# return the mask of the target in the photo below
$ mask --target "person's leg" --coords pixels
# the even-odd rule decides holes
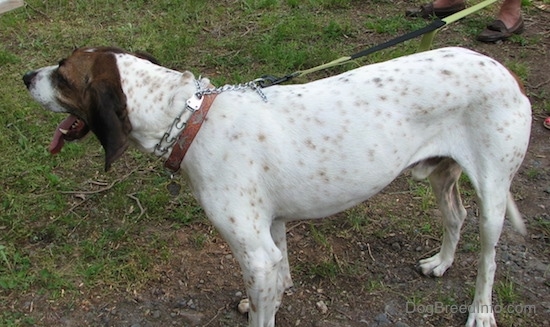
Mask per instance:
[[[501,7],[498,15],[498,19],[502,21],[508,29],[512,28],[521,18],[521,0],[505,0]]]
[[[487,26],[487,28],[478,35],[477,40],[484,42],[495,42],[506,39],[515,34],[519,34],[523,31],[524,25],[521,15],[521,0],[504,0],[498,14],[497,19]]]

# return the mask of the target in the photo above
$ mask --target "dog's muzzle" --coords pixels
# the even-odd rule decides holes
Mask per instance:
[[[32,84],[33,81],[37,74],[37,71],[28,71],[30,72],[25,73],[23,77],[24,84],[25,84],[28,89],[29,89]]]

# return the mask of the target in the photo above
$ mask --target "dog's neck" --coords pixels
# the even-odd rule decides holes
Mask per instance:
[[[173,124],[176,117],[185,109],[187,100],[193,96],[197,91],[197,81],[191,72],[180,72],[156,65],[148,61],[139,59],[130,55],[118,55],[117,61],[121,75],[126,77],[121,81],[123,90],[127,99],[127,107],[132,127],[130,138],[137,147],[146,152],[153,153],[156,146]],[[208,79],[201,79],[198,83],[201,87],[206,87],[210,84]],[[144,95],[137,97],[132,94]]]

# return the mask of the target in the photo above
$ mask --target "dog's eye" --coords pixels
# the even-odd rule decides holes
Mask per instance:
[[[55,75],[55,80],[60,87],[71,87],[71,85],[69,82],[61,73],[57,72]]]

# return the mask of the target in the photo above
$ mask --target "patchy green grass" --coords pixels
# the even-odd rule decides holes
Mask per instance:
[[[0,95],[1,125],[0,144],[4,154],[0,157],[0,183],[2,188],[0,226],[0,289],[8,292],[40,289],[56,297],[63,292],[78,292],[78,288],[106,286],[117,289],[130,285],[138,285],[155,276],[153,265],[171,259],[165,235],[146,225],[172,224],[175,228],[205,219],[204,213],[182,184],[178,198],[168,192],[169,180],[156,160],[131,150],[111,173],[102,172],[102,149],[94,137],[66,145],[59,156],[50,156],[46,147],[60,117],[41,109],[28,95],[21,81],[22,74],[28,70],[55,63],[79,46],[109,45],[152,53],[165,65],[177,69],[192,69],[197,74],[206,73],[218,84],[243,82],[267,73],[280,75],[317,65],[353,51],[354,44],[345,41],[358,36],[360,28],[342,19],[350,0],[284,1],[239,1],[220,6],[208,1],[59,1],[28,1],[28,6],[1,16],[0,76],[4,82]],[[197,231],[189,240],[193,247],[200,248],[208,241],[208,235]],[[345,70],[343,66],[316,76]],[[322,243],[324,234],[320,231],[315,238]],[[331,269],[319,267],[322,276]],[[147,253],[157,253],[153,261]]]

